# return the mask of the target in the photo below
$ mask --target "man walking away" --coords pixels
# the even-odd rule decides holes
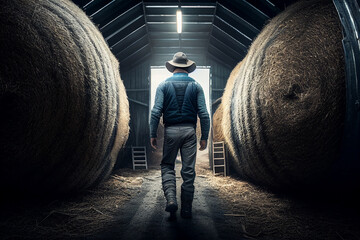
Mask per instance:
[[[176,53],[171,61],[166,62],[166,68],[173,73],[173,76],[160,83],[157,89],[155,99],[155,103],[151,112],[150,127],[151,146],[156,149],[157,147],[156,135],[159,122],[161,116],[163,113],[163,121],[165,126],[164,133],[163,155],[161,164],[162,184],[163,189],[167,202],[165,211],[174,214],[178,208],[176,197],[175,159],[179,150],[181,155],[182,163],[181,175],[183,180],[181,187],[181,216],[184,218],[192,218],[192,204],[194,193],[195,167],[197,147],[196,129],[197,115],[200,119],[201,129],[200,151],[206,149],[210,123],[209,115],[206,108],[205,97],[202,87],[192,78],[187,75],[194,71],[196,67],[195,62],[189,60],[183,52]]]

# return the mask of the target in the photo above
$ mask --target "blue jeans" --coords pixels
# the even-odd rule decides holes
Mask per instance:
[[[170,194],[172,197],[176,197],[176,189],[175,162],[179,149],[181,154],[182,164],[181,175],[183,179],[183,183],[180,190],[192,193],[194,193],[195,167],[197,147],[197,143],[196,130],[194,124],[178,124],[166,127],[165,126],[164,135],[163,155],[161,164],[162,182],[165,197],[169,197]]]

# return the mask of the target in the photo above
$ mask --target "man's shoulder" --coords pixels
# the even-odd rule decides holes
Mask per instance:
[[[159,83],[157,88],[159,89],[164,87],[166,84],[166,80],[163,81]]]
[[[196,81],[193,82],[193,83],[197,90],[202,90],[202,86],[200,85],[201,84]]]

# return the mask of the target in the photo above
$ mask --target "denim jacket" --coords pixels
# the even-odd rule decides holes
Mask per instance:
[[[197,119],[197,115],[200,118],[201,132],[202,133],[201,140],[207,140],[210,126],[210,122],[209,115],[206,108],[205,98],[203,90],[200,84],[196,82],[193,78],[189,77],[187,73],[174,73],[173,76],[160,83],[156,91],[155,102],[151,112],[150,123],[150,137],[155,138],[157,135],[157,129],[161,115],[163,114],[163,119],[165,126],[168,126],[181,123],[193,123],[196,127]]]

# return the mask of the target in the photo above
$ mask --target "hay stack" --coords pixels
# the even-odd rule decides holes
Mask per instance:
[[[87,188],[96,184],[108,175],[112,169],[119,150],[127,140],[129,115],[127,96],[119,73],[118,62],[110,51],[100,32],[80,9],[69,0],[15,0],[13,1],[1,1],[0,18],[0,109],[1,113],[0,128],[0,185],[1,191],[10,191],[15,194],[20,192],[51,193],[66,193]]]
[[[225,139],[237,161],[235,167],[239,174],[260,184],[276,188],[290,188],[298,186],[308,186],[319,185],[328,175],[331,170],[333,163],[339,156],[345,112],[345,91],[344,62],[340,22],[332,1],[306,0],[294,4],[273,19],[263,30],[253,43],[236,77],[233,86],[229,83],[223,97],[223,122]]]

